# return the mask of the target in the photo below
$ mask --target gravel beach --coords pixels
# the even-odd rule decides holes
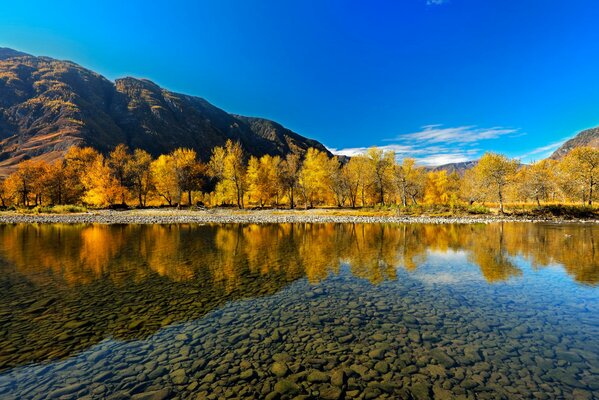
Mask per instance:
[[[98,223],[103,224],[134,224],[213,223],[269,224],[274,223],[411,223],[444,224],[458,223],[463,224],[472,224],[502,222],[541,222],[564,223],[578,222],[591,223],[599,223],[599,220],[571,220],[487,215],[483,216],[456,216],[448,217],[414,216],[370,215],[356,215],[350,210],[328,210],[324,209],[304,210],[253,210],[219,209],[193,210],[154,209],[120,211],[108,210],[96,210],[84,213],[62,214],[23,214],[8,212],[0,213],[0,223],[8,224],[17,223],[28,223],[51,224],[55,223],[78,224]]]

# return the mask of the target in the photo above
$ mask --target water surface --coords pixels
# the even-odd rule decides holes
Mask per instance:
[[[0,398],[20,398],[155,398],[290,398],[300,395],[319,398],[599,398],[599,257],[594,249],[599,226],[508,223],[483,225],[286,224],[278,225],[0,225]]]

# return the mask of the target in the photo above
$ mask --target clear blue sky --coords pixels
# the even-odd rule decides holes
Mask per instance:
[[[543,158],[564,139],[583,129],[599,125],[599,1],[595,0],[500,0],[288,1],[165,1],[160,5],[150,1],[53,1],[4,1],[0,15],[0,45],[35,54],[73,60],[112,79],[126,75],[148,78],[171,90],[201,96],[229,112],[271,118],[304,135],[318,139],[330,148],[350,153],[369,145],[389,146],[403,155],[415,156],[426,164],[475,158],[485,150],[493,150],[526,160]]]

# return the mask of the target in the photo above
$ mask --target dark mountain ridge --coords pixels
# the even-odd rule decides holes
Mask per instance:
[[[112,81],[71,61],[62,61],[47,57],[36,57],[10,49],[0,48],[0,174],[6,174],[20,161],[33,158],[50,161],[62,157],[71,145],[89,145],[105,153],[123,142],[133,149],[142,148],[155,156],[169,152],[178,147],[194,148],[202,160],[208,160],[213,147],[223,145],[229,139],[240,142],[248,154],[258,156],[266,154],[285,156],[289,152],[303,154],[310,146],[331,154],[321,143],[304,137],[271,120],[230,114],[201,98],[167,91],[149,80],[126,77]]]

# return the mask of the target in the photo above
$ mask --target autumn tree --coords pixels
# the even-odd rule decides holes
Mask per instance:
[[[278,156],[265,155],[259,158],[252,156],[248,162],[247,175],[248,190],[250,198],[257,199],[260,206],[267,204],[277,204],[282,184],[281,158]]]
[[[10,195],[6,185],[6,179],[0,179],[0,205],[2,208],[6,208],[8,206],[9,200]]]
[[[295,199],[295,194],[298,187],[299,178],[302,165],[301,158],[297,153],[289,153],[281,163],[281,173],[280,177],[283,190],[285,190],[289,199],[289,205],[290,209],[293,209],[295,205],[294,201]]]
[[[43,179],[48,165],[42,161],[27,160],[18,164],[17,170],[10,175],[6,180],[6,186],[8,190],[19,203],[28,208],[33,197],[34,205],[42,204],[42,196],[45,187]]]
[[[196,152],[192,149],[180,148],[175,150],[171,153],[171,157],[173,164],[173,169],[179,193],[187,193],[188,205],[192,206],[192,192],[201,189],[204,183],[204,178],[206,170],[206,166],[198,161]]]
[[[473,173],[468,177],[478,182],[476,186],[484,191],[487,196],[495,197],[500,206],[500,212],[504,214],[505,191],[517,171],[519,165],[518,161],[510,159],[503,155],[489,152],[486,152],[473,169]]]
[[[235,197],[237,205],[240,209],[244,208],[244,196],[246,189],[246,169],[244,161],[245,155],[240,143],[227,140],[225,147],[215,147],[212,152],[212,155],[208,165],[208,173],[219,180],[217,186],[217,190],[223,194],[223,198],[228,199],[231,191]]]
[[[69,198],[69,193],[72,189],[72,184],[76,183],[71,175],[70,177],[65,160],[58,160],[47,166],[44,176],[45,189],[51,204],[64,204],[65,200]],[[74,202],[80,201],[78,199]]]
[[[560,167],[567,179],[574,183],[581,188],[583,202],[587,202],[588,206],[592,205],[595,187],[599,181],[599,150],[588,146],[582,146],[574,149],[568,153],[560,163]]]
[[[172,206],[175,199],[178,194],[179,188],[175,168],[175,164],[172,155],[162,155],[152,162],[151,167],[153,183],[157,194],[165,200],[169,206]]]
[[[138,201],[139,207],[145,207],[147,203],[147,199],[148,195],[154,186],[154,182],[152,174],[152,158],[150,154],[141,149],[136,149],[126,165],[127,173],[131,181],[131,188]]]
[[[424,202],[431,204],[447,204],[449,201],[449,181],[447,171],[443,170],[438,171],[431,171],[426,174],[426,183],[424,193]]]
[[[385,196],[392,186],[393,168],[395,161],[395,154],[391,151],[385,151],[375,147],[373,147],[367,150],[366,156],[368,168],[372,182],[372,187],[377,195],[377,199],[375,203],[385,204]]]
[[[314,207],[314,204],[325,199],[328,188],[328,176],[327,171],[329,160],[327,154],[314,148],[309,148],[306,153],[299,175],[298,183],[302,194],[305,208]]]
[[[351,158],[343,167],[342,172],[347,183],[348,197],[352,208],[356,208],[358,196],[359,198],[360,196],[362,208],[366,203],[366,193],[371,183],[368,178],[368,169],[367,171],[368,161],[364,155],[358,155]]]
[[[532,199],[540,206],[542,200],[546,201],[555,190],[556,180],[556,163],[554,160],[547,159],[535,162],[528,166],[523,167],[516,173],[515,178],[516,190],[521,197],[525,200]]]
[[[327,172],[327,179],[326,179],[330,191],[333,195],[337,206],[342,207],[345,203],[346,199],[350,196],[350,181],[348,176],[344,173],[342,165],[338,157],[333,157],[328,160],[326,168]]]
[[[393,172],[394,181],[400,196],[403,207],[407,206],[408,198],[411,199],[413,204],[417,204],[419,198],[423,196],[426,183],[426,174],[424,168],[416,166],[416,160],[412,158],[404,158],[401,164],[395,164]]]
[[[72,146],[67,151],[64,158],[65,187],[66,191],[64,192],[63,199],[63,203],[76,203],[82,201],[86,188],[82,179],[92,167],[100,155],[96,150],[90,147],[84,147]]]
[[[123,192],[125,190],[102,155],[98,155],[87,171],[81,178],[81,180],[86,190],[83,199],[84,203],[99,207],[111,206],[122,200]]]
[[[126,205],[126,198],[128,194],[128,189],[131,185],[131,178],[129,166],[132,157],[129,153],[129,150],[127,146],[123,144],[119,144],[109,155],[106,160],[106,164],[110,170],[110,172],[118,183],[119,196],[121,200],[121,204]]]

